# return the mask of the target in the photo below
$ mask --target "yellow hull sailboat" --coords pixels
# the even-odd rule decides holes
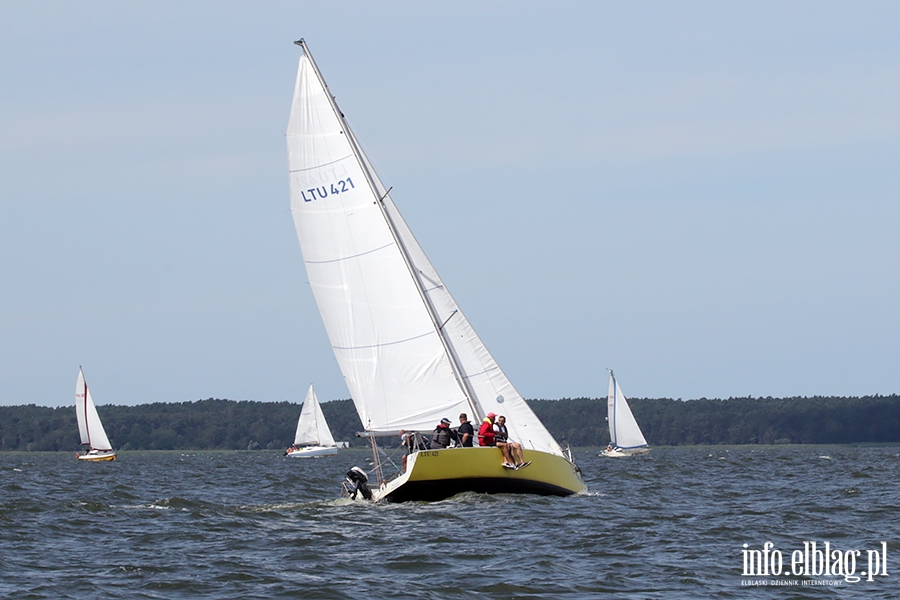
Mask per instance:
[[[453,448],[409,454],[405,473],[388,482],[379,477],[372,490],[373,500],[435,500],[460,491],[528,493],[569,495],[584,489],[579,470],[519,394],[474,331],[399,212],[329,90],[304,41],[300,40],[301,53],[287,131],[291,208],[309,281],[337,360],[367,435],[374,439],[380,436],[396,436],[400,430],[429,432],[443,419],[456,418],[463,412],[477,424],[489,413],[507,416],[509,439],[520,443],[532,465],[516,470],[504,469],[498,448]]]
[[[582,491],[584,487],[579,469],[570,461],[565,458],[544,452],[523,450],[525,460],[531,463],[528,468],[516,470],[502,467],[502,455],[497,447],[481,447],[465,448],[455,447],[438,450],[423,450],[409,455],[407,459],[407,472],[373,490],[375,498],[393,501],[418,500],[439,500],[464,492],[491,493],[525,493],[564,496]]]

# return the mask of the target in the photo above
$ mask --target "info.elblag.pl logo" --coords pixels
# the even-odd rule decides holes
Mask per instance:
[[[750,549],[747,543],[743,544],[743,576],[754,577],[813,577],[832,578],[843,577],[843,581],[850,583],[857,583],[864,577],[868,581],[874,581],[876,577],[888,577],[887,564],[887,543],[882,541],[877,549],[861,550],[853,549],[843,550],[831,547],[830,542],[818,543],[814,541],[803,541],[803,548],[794,550],[789,555],[774,547],[773,542],[766,542],[760,550]],[[782,581],[756,581],[743,583],[747,585],[815,585],[807,580],[792,582]],[[856,571],[865,565],[865,570]]]

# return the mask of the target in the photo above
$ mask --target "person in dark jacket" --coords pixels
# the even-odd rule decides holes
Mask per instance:
[[[475,433],[473,425],[468,421],[466,413],[463,413],[459,415],[460,423],[456,433],[457,437],[457,443],[463,447],[473,447],[473,442]]]
[[[431,449],[438,449],[447,448],[450,444],[451,439],[450,420],[447,418],[443,418],[434,431],[432,435],[432,440],[430,446]]]

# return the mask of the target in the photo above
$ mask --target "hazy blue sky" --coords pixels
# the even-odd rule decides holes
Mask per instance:
[[[187,2],[9,2],[0,12],[0,404],[72,404],[78,365],[82,365],[98,405],[221,398],[300,402],[312,381],[321,400],[348,397],[306,279],[289,207],[284,135],[299,49],[291,41],[304,36],[328,82],[414,232],[489,349],[526,398],[605,396],[609,366],[631,398],[890,394],[900,387],[900,4],[829,2]]]

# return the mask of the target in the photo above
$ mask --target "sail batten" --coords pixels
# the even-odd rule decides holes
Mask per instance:
[[[338,362],[362,422],[368,431],[430,430],[443,418],[465,412],[478,419],[490,412],[507,415],[510,437],[530,448],[562,455],[562,450],[494,360],[457,305],[395,205],[321,77],[304,43],[302,49],[287,132],[292,212],[310,284]]]

